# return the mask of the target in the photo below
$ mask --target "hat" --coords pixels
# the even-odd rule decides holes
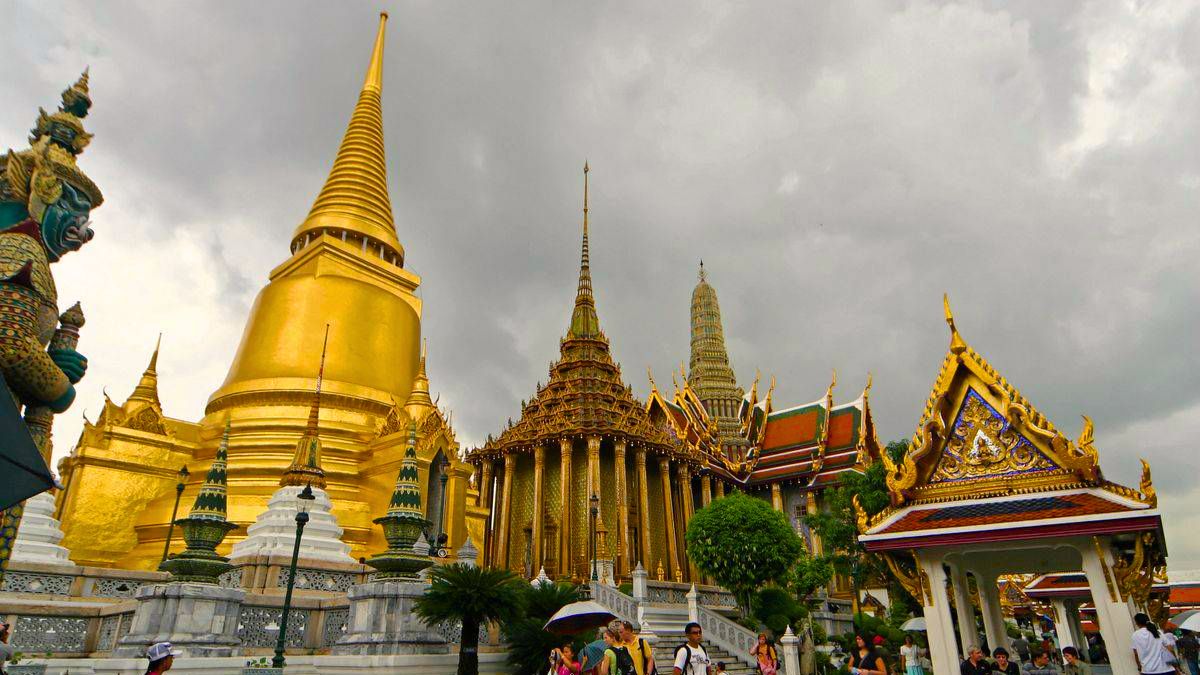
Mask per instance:
[[[884,642],[884,638],[881,636],[876,635],[878,636],[875,636],[873,641],[875,645],[882,645]]]
[[[147,651],[147,657],[152,661],[156,661],[171,656],[179,656],[183,654],[182,650],[175,649],[170,642],[160,642],[151,646]]]

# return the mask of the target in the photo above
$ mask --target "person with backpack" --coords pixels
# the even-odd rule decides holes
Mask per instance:
[[[636,669],[633,658],[628,649],[624,646],[620,634],[620,622],[615,621],[604,630],[604,639],[607,645],[601,662],[598,669],[600,675],[637,675]]]
[[[769,641],[765,633],[759,633],[756,644],[750,649],[749,655],[755,659],[760,675],[776,675],[778,667],[778,662],[777,653],[774,647]]]
[[[676,647],[674,654],[673,675],[711,675],[711,661],[705,649],[701,644],[702,634],[702,628],[698,623],[690,622],[685,627],[685,634],[687,642]]]
[[[655,664],[651,645],[635,633],[633,625],[630,621],[623,621],[621,631],[622,642],[633,658],[637,675],[649,675],[655,672]]]

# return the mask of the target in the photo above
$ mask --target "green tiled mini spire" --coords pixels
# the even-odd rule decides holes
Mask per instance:
[[[190,512],[189,518],[220,521],[225,522],[227,515],[227,465],[228,447],[231,424],[231,420],[227,418],[225,429],[212,464],[202,485]]]
[[[375,577],[381,579],[389,578],[410,579],[434,562],[426,554],[416,552],[413,547],[430,522],[423,517],[419,471],[416,452],[416,424],[410,421],[407,445],[387,513],[373,522],[381,525],[388,544],[388,550],[374,556],[366,562],[380,571]]]
[[[230,569],[227,558],[220,555],[215,551],[229,531],[237,529],[237,525],[227,521],[227,462],[231,420],[227,418],[225,429],[212,463],[188,517],[175,521],[182,529],[186,547],[183,552],[162,562],[159,568],[172,574],[172,581],[217,584],[219,576]]]

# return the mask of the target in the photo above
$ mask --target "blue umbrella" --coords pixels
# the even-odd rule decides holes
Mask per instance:
[[[591,669],[597,666],[603,660],[604,652],[608,647],[604,639],[600,639],[586,645],[579,653],[579,661],[584,664],[584,669]]]

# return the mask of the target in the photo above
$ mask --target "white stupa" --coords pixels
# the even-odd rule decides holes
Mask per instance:
[[[48,492],[43,492],[25,501],[24,511],[10,560],[20,562],[65,565],[74,565],[69,556],[69,550],[59,544],[64,536],[59,521],[54,518],[55,500]]]
[[[323,348],[320,367],[306,431],[297,444],[293,460],[280,482],[281,486],[272,496],[266,509],[247,530],[247,538],[233,545],[230,557],[233,564],[258,556],[275,555],[291,557],[295,543],[298,496],[306,485],[311,487],[315,497],[309,510],[309,519],[302,536],[298,559],[351,564],[358,562],[349,555],[351,547],[340,540],[343,531],[331,511],[332,504],[325,490],[325,475],[320,465],[321,445],[319,434],[320,395],[325,353]]]

